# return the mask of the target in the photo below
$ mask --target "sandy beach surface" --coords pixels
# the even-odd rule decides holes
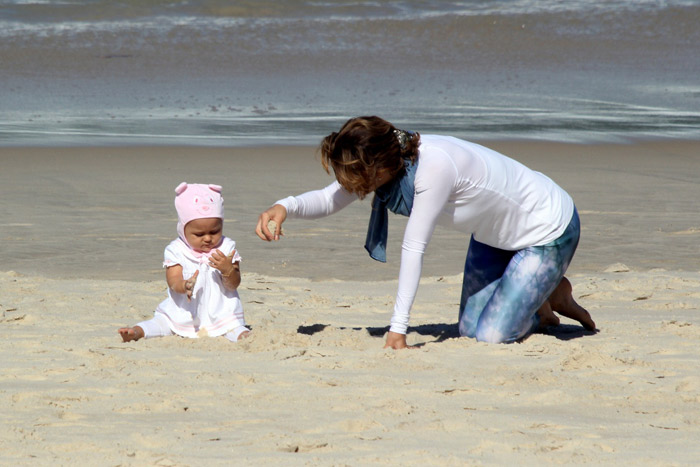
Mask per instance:
[[[0,375],[0,465],[451,465],[556,464],[695,465],[700,463],[700,207],[700,142],[664,141],[618,145],[498,142],[489,145],[549,175],[573,196],[582,219],[582,240],[569,272],[577,300],[590,311],[600,331],[594,334],[566,319],[517,345],[489,345],[457,337],[456,318],[467,238],[439,228],[430,245],[408,335],[412,350],[396,351],[382,349],[395,294],[403,219],[391,217],[389,264],[374,263],[362,249],[370,200],[354,204],[334,217],[316,221],[287,221],[284,240],[273,245],[259,241],[252,231],[260,211],[279,198],[331,183],[309,147],[232,148],[148,147],[56,148],[0,148]],[[122,343],[115,329],[148,318],[167,292],[161,263],[164,246],[175,236],[174,187],[182,181],[220,183],[224,188],[227,235],[238,241],[244,280],[239,290],[252,336],[236,345],[221,338],[187,339],[173,337]]]

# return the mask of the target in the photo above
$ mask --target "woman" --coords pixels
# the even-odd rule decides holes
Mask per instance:
[[[397,129],[390,123],[378,117],[357,117],[346,122],[339,132],[325,137],[320,148],[323,166],[329,172],[333,169],[337,181],[325,188],[281,200],[260,215],[255,231],[262,240],[279,240],[282,223],[288,218],[316,218],[330,215],[374,191],[370,224],[365,247],[374,259],[384,262],[387,231],[387,210],[409,216],[403,239],[398,289],[390,330],[386,338],[386,347],[405,349],[409,315],[419,283],[423,256],[436,224],[446,225],[471,235],[465,266],[459,317],[460,335],[496,343],[514,342],[527,336],[541,324],[559,324],[554,311],[578,321],[588,330],[595,330],[595,325],[587,311],[574,302],[570,282],[563,276],[577,247],[580,231],[578,215],[571,197],[550,179],[503,155],[479,145],[447,136],[421,135]],[[273,233],[268,228],[269,220],[277,223]]]

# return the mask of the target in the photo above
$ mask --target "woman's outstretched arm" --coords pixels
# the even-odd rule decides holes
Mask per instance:
[[[282,223],[288,218],[316,219],[336,213],[354,201],[358,199],[357,195],[350,193],[336,181],[322,189],[312,191],[296,196],[291,196],[280,200],[260,215],[256,229],[256,233],[261,239],[266,241],[279,240]],[[275,221],[275,232],[270,231],[268,225],[270,221]]]

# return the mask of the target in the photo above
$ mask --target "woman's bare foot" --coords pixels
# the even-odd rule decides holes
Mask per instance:
[[[554,313],[548,300],[545,303],[538,309],[537,314],[540,321],[539,326],[542,327],[552,326],[556,326],[560,324],[560,320]]]
[[[123,342],[136,341],[144,337],[144,333],[143,329],[139,326],[135,326],[130,328],[129,327],[123,328],[118,329],[118,333],[122,336]]]
[[[595,324],[587,310],[577,304],[572,295],[572,288],[571,284],[567,278],[563,277],[559,284],[549,297],[548,301],[551,307],[551,309],[564,316],[579,322],[586,330],[593,331],[597,330]]]

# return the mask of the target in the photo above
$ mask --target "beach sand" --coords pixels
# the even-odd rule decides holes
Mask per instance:
[[[370,200],[355,204],[330,219],[286,222],[284,240],[268,245],[252,233],[260,211],[281,197],[331,182],[308,147],[236,148],[0,148],[0,339],[2,383],[0,387],[0,465],[359,465],[598,464],[687,465],[700,463],[700,202],[700,142],[667,141],[612,145],[499,142],[489,145],[549,175],[574,197],[582,220],[582,241],[568,273],[578,301],[590,311],[600,331],[593,335],[569,320],[514,345],[489,345],[457,337],[456,319],[467,238],[439,228],[430,245],[407,339],[414,350],[383,350],[383,336],[393,308],[403,219],[391,216],[389,264],[374,263],[362,249]],[[174,337],[122,343],[115,329],[148,318],[167,292],[161,263],[164,246],[175,236],[174,187],[181,181],[223,184],[227,235],[236,240],[243,259],[240,293],[252,336],[234,345],[221,337],[191,340]]]

